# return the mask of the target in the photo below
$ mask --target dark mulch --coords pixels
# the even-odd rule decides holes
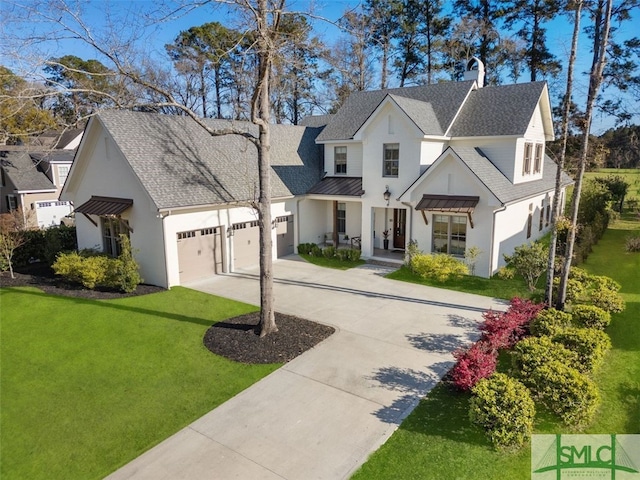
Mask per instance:
[[[276,323],[279,330],[262,338],[255,332],[259,319],[259,311],[217,323],[208,329],[203,340],[205,346],[212,352],[238,362],[253,364],[276,363],[286,363],[317,344],[335,332],[334,328],[292,316],[276,313]],[[16,269],[15,278],[11,278],[8,272],[0,273],[0,287],[12,287],[29,286],[36,287],[49,294],[97,300],[115,299],[164,291],[162,287],[140,284],[133,293],[124,293],[106,289],[91,290],[80,285],[67,282],[54,274],[48,266],[40,264],[34,264]]]
[[[208,329],[204,337],[204,345],[212,352],[238,362],[255,364],[278,363],[284,363],[289,361],[308,350],[335,332],[334,328],[306,320],[298,317],[276,313],[275,318],[278,331],[261,338],[256,328],[259,321],[259,312],[255,312],[216,323]]]
[[[11,278],[9,272],[3,272],[0,276],[0,287],[8,287],[31,286],[36,287],[49,294],[80,298],[99,300],[115,299],[120,298],[142,295],[164,291],[164,288],[156,286],[143,284],[139,285],[134,292],[128,293],[107,289],[102,289],[90,290],[79,284],[67,282],[60,277],[56,277],[52,270],[45,264],[36,263],[23,267],[17,267],[15,273],[15,278]]]

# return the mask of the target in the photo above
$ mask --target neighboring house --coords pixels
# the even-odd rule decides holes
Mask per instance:
[[[39,150],[35,145],[0,147],[0,214],[21,208],[30,226],[44,228],[60,224],[62,218],[71,213],[72,205],[69,201],[59,200],[59,195],[70,170],[76,149],[82,136],[82,130],[73,130],[57,136],[55,140],[50,139],[51,135],[44,138],[56,149]]]
[[[553,139],[548,86],[542,82],[484,88],[477,78],[482,78],[482,64],[476,60],[469,63],[466,81],[352,94],[336,115],[306,118],[304,126],[272,125],[272,173],[273,259],[292,253],[298,243],[356,240],[364,257],[375,258],[384,247],[383,232],[388,232],[390,248],[401,253],[412,239],[426,252],[443,252],[462,257],[474,245],[482,251],[475,269],[478,275],[489,276],[496,272],[516,246],[537,239],[548,231],[556,171],[555,164],[544,155],[545,143]],[[256,147],[241,135],[212,136],[189,118],[122,111],[105,111],[90,119],[60,199],[74,202],[79,248],[97,248],[114,255],[118,253],[120,232],[129,236],[146,283],[169,287],[200,278],[258,264],[259,242],[257,215],[250,203],[258,198]],[[255,133],[257,128],[249,123],[206,119],[210,127],[241,129]],[[562,193],[571,180],[565,174]]]

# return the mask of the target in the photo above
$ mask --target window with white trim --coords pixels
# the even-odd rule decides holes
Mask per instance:
[[[398,177],[399,167],[399,144],[395,143],[396,144],[384,144],[383,163],[383,177]]]
[[[129,237],[128,221],[123,219],[108,217],[102,217],[103,248],[104,252],[111,256],[116,257],[120,255],[121,251],[121,240],[120,235],[123,234]]]
[[[17,209],[18,208],[17,197],[13,195],[7,195],[6,197],[7,203],[7,207],[9,211],[13,211]]]
[[[433,233],[432,252],[437,253],[444,253],[454,255],[463,256],[466,249],[466,241],[467,217],[463,216],[437,215],[433,215]]]
[[[59,182],[58,186],[63,186],[67,178],[69,171],[69,166],[65,165],[59,165],[58,168],[58,178]]]
[[[336,175],[347,174],[347,146],[335,146],[334,149],[334,170]]]
[[[343,234],[346,232],[346,204],[338,202],[337,207],[337,212],[336,216],[337,222],[337,229],[338,233]]]

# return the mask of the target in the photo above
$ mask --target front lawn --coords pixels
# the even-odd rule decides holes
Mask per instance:
[[[178,287],[162,293],[107,301],[98,301],[47,295],[35,288],[0,288],[2,340],[0,358],[2,367],[0,429],[1,460],[0,475],[2,479],[94,479],[102,478],[276,369],[279,365],[244,365],[213,355],[203,345],[203,336],[208,327],[215,322],[255,310],[252,306]]]
[[[487,296],[495,298],[510,299],[516,296],[528,299],[542,296],[543,292],[529,292],[524,281],[521,277],[510,279],[502,279],[497,276],[490,278],[484,278],[475,276],[465,275],[458,279],[450,279],[444,282],[440,282],[434,279],[428,278],[423,278],[413,272],[405,266],[387,275],[386,278],[425,285],[440,288]]]
[[[514,453],[498,452],[492,449],[481,431],[471,425],[468,416],[469,395],[451,391],[447,385],[440,383],[418,406],[393,435],[354,475],[353,479],[461,479],[476,478],[486,480],[530,478],[530,449],[526,447]],[[626,302],[626,310],[620,314],[614,314],[612,323],[607,331],[611,338],[613,346],[596,378],[600,391],[602,402],[594,423],[584,430],[589,433],[640,433],[640,330],[640,253],[625,253],[625,238],[632,233],[640,233],[640,221],[621,221],[611,226],[582,267],[591,273],[610,276],[623,285],[621,292]],[[536,420],[535,433],[571,433],[548,414],[539,410]],[[509,362],[502,362],[502,369],[507,368]]]
[[[352,261],[342,260],[335,257],[331,258],[327,258],[322,256],[315,256],[307,254],[300,254],[298,255],[306,261],[315,265],[327,268],[332,268],[342,270],[346,270],[365,264],[365,260],[360,259],[356,261]]]

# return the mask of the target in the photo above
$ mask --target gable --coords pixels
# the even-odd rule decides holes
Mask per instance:
[[[462,82],[446,82],[416,87],[409,87],[372,91],[365,91],[352,93],[317,138],[318,142],[337,140],[345,140],[352,139],[388,95],[429,104],[441,130],[445,131],[450,125],[468,94],[475,84],[473,80]],[[413,122],[419,124],[420,120]]]

